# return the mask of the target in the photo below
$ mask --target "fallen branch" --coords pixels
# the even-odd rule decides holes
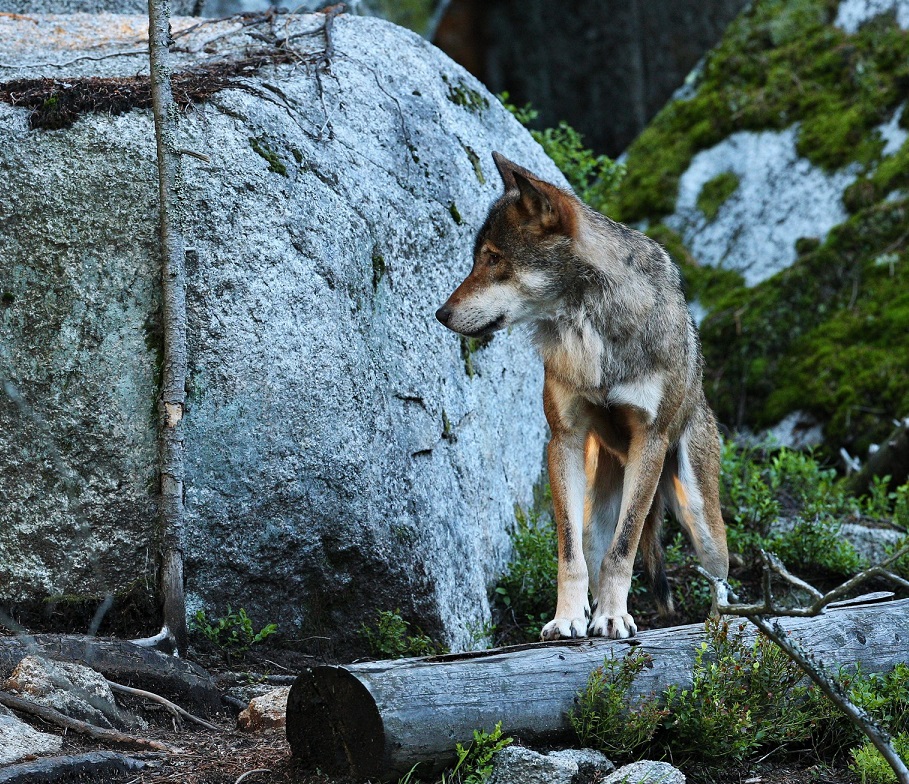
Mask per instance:
[[[827,672],[824,664],[809,653],[782,628],[778,620],[768,621],[766,616],[788,616],[811,617],[820,615],[832,603],[848,594],[860,584],[874,577],[880,577],[900,587],[909,588],[909,582],[885,568],[909,552],[908,546],[897,551],[880,564],[864,570],[833,590],[823,593],[789,572],[781,561],[773,554],[762,550],[761,555],[763,561],[762,602],[749,604],[738,603],[737,598],[726,581],[712,575],[699,566],[698,571],[709,580],[717,611],[722,614],[744,617],[765,634],[818,685],[827,696],[870,741],[878,750],[893,770],[900,784],[909,784],[909,769],[893,747],[889,734],[877,725],[866,711],[852,702],[834,679]],[[808,607],[780,608],[775,606],[772,593],[772,577],[774,573],[791,586],[808,592],[814,601]]]
[[[211,730],[221,732],[222,728],[208,722],[190,713],[178,705],[163,697],[152,692],[126,686],[107,680],[107,682],[112,691],[139,697],[161,704],[173,714]]]
[[[56,710],[13,695],[0,690],[0,704],[15,711],[37,717],[47,722],[95,739],[136,749],[173,752],[168,746],[160,742],[127,734],[114,730],[96,727],[83,721],[68,716]]]
[[[0,784],[43,784],[65,780],[86,780],[85,776],[90,776],[92,781],[105,780],[114,775],[145,770],[154,764],[142,759],[111,751],[95,751],[74,755],[46,757],[33,761],[7,766],[0,769]]]

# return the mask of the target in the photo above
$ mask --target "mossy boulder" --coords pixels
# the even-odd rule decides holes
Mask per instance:
[[[826,448],[861,453],[889,432],[893,420],[909,413],[909,143],[909,111],[909,3],[850,0],[757,0],[731,25],[720,44],[627,151],[628,172],[614,209],[620,219],[639,224],[668,248],[683,269],[690,300],[699,317],[706,361],[706,390],[722,422],[734,427],[767,428],[794,411],[804,411],[823,423]]]

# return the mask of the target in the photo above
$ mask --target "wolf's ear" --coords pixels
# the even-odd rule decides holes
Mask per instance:
[[[546,233],[558,233],[574,237],[577,227],[577,214],[570,198],[557,188],[534,177],[527,177],[519,172],[514,172],[513,176],[520,195],[518,203],[530,222],[535,224]]]
[[[505,186],[506,191],[517,187],[514,176],[516,169],[520,168],[497,151],[493,151],[492,154],[493,159]]]

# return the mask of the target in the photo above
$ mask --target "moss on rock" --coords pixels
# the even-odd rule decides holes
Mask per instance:
[[[688,297],[708,312],[700,327],[705,358],[705,389],[721,421],[735,427],[767,428],[796,409],[808,411],[825,423],[826,449],[832,453],[844,445],[856,454],[888,435],[893,418],[909,415],[909,231],[909,143],[884,156],[885,141],[877,131],[909,97],[909,32],[900,29],[891,13],[879,15],[850,34],[834,26],[837,0],[757,0],[731,25],[718,47],[709,54],[687,97],[670,102],[628,149],[627,172],[615,202],[620,220],[649,222],[647,233],[668,248],[682,270]],[[748,289],[736,272],[702,266],[661,218],[675,212],[679,182],[697,152],[712,147],[736,132],[788,128],[798,123],[797,152],[812,163],[830,170],[857,163],[858,177],[842,196],[850,216],[823,240],[810,236],[797,240],[795,265]],[[732,178],[722,174],[704,185],[697,205],[709,220],[735,188]],[[909,128],[905,110],[898,125]]]
[[[712,146],[736,131],[778,129],[800,122],[798,152],[812,162],[831,170],[854,161],[868,165],[878,160],[884,143],[872,130],[891,115],[909,88],[909,33],[898,28],[891,15],[883,15],[851,36],[831,24],[838,4],[835,0],[758,0],[731,25],[719,46],[708,55],[692,98],[674,100],[664,108],[628,149],[628,173],[619,193],[617,207],[621,220],[630,221],[658,218],[673,211],[680,178],[697,152]]]
[[[739,177],[731,171],[721,173],[704,184],[697,199],[697,206],[709,220],[714,220],[720,208],[739,186]]]

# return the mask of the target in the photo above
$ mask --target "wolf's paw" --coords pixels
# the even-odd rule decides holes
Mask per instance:
[[[591,636],[601,636],[616,639],[623,639],[635,636],[637,632],[637,628],[632,616],[626,613],[612,615],[596,615],[591,622],[587,632]]]
[[[582,617],[568,619],[566,618],[556,618],[545,625],[541,632],[541,639],[545,641],[585,637],[587,634],[587,623],[586,618]]]

